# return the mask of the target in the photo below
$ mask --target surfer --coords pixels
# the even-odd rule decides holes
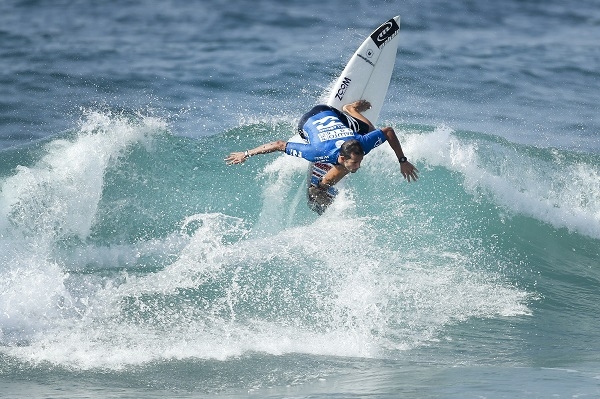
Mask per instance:
[[[371,107],[370,103],[364,99],[343,106],[343,112],[326,105],[317,105],[301,118],[298,125],[298,132],[308,143],[278,140],[243,152],[232,152],[225,160],[228,165],[244,163],[250,156],[278,151],[282,151],[289,155],[301,157],[311,162],[320,162],[333,164],[333,166],[311,190],[310,196],[319,196],[319,191],[325,191],[338,182],[349,173],[355,173],[359,169],[364,156],[374,148],[387,141],[395,153],[399,163],[402,175],[408,182],[415,181],[418,177],[416,168],[408,161],[404,154],[396,134],[392,127],[385,127],[377,130],[372,124],[362,113]]]

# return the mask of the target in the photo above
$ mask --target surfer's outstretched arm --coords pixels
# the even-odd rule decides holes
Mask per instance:
[[[366,123],[369,127],[369,131],[375,130],[374,126],[366,117],[362,115],[362,111],[363,112],[371,108],[370,102],[366,100],[359,100],[352,103],[343,106],[343,111],[353,117]]]
[[[250,156],[262,154],[271,153],[277,151],[285,151],[287,142],[280,140],[269,143],[260,146],[253,149],[242,152],[232,152],[225,160],[228,165],[236,164],[240,164],[246,161]]]
[[[392,127],[385,127],[381,129],[386,137],[387,141],[392,149],[395,153],[400,164],[401,174],[408,182],[415,181],[418,179],[417,170],[410,162],[408,162],[404,154],[399,141],[395,132]]]

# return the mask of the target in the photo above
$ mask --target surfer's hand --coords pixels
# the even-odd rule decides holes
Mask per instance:
[[[400,163],[401,174],[408,182],[415,181],[418,179],[418,174],[417,176],[418,169],[414,167],[411,163],[407,161],[407,162]]]
[[[347,104],[343,106],[343,110],[347,112],[347,108],[351,108],[355,110],[356,112],[361,113],[371,108],[371,105],[369,101],[362,99],[364,100],[359,100],[349,104]]]
[[[245,152],[234,152],[229,155],[229,156],[225,158],[227,165],[240,164],[246,161],[247,157]]]

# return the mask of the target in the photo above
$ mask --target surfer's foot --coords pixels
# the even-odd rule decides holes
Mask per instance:
[[[333,198],[327,195],[327,192],[318,188],[313,185],[311,185],[308,190],[308,193],[310,201],[322,207],[327,207],[333,202]]]
[[[344,105],[343,108],[344,112],[348,108],[354,109],[357,112],[361,113],[371,108],[371,105],[369,101],[362,99],[364,100],[359,100],[349,104]]]

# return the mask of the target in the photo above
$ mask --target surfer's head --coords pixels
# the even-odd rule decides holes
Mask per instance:
[[[341,146],[339,156],[338,163],[343,166],[352,173],[355,173],[360,167],[360,165],[364,156],[364,152],[358,140],[353,139],[345,141]]]

